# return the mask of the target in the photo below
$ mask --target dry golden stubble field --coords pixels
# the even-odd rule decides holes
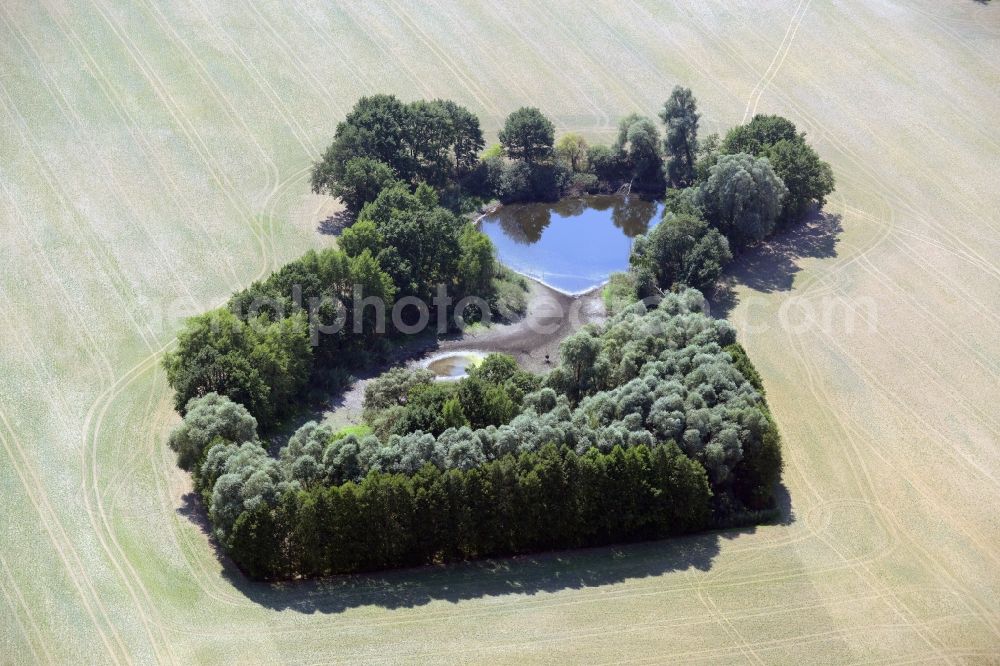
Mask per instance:
[[[1000,121],[1000,8],[970,0],[705,2],[420,4],[234,3],[45,0],[0,3],[0,308],[0,501],[5,511],[0,556],[0,652],[6,661],[167,662],[494,661],[985,662],[1000,659],[999,475],[1000,329]],[[617,118],[632,111],[653,115],[677,83],[694,88],[703,114],[703,133],[722,131],[757,112],[780,113],[795,121],[834,168],[839,183],[826,215],[738,262],[733,295],[722,304],[762,374],[786,442],[785,524],[666,542],[273,588],[248,584],[218,560],[163,438],[175,418],[158,360],[185,316],[220,303],[231,291],[329,238],[315,228],[335,208],[307,193],[307,170],[358,95],[386,90],[405,98],[448,96],[478,112],[492,136],[507,111],[536,104],[563,129],[609,141]]]

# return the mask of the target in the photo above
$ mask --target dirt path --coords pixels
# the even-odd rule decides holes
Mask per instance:
[[[459,339],[442,341],[436,351],[478,350],[492,352],[503,352],[513,355],[522,367],[538,372],[543,371],[557,362],[559,343],[566,337],[587,323],[598,323],[605,318],[605,310],[599,289],[580,295],[572,296],[557,291],[536,281],[529,281],[530,287],[528,310],[524,318],[512,324],[499,325],[468,331]]]
[[[346,391],[331,402],[323,415],[323,421],[337,427],[360,423],[365,385],[389,367],[403,364],[416,366],[437,353],[463,351],[500,352],[511,354],[523,368],[536,372],[544,372],[558,362],[559,345],[562,340],[585,324],[602,322],[606,316],[600,288],[577,296],[565,294],[529,278],[528,308],[525,317],[513,323],[472,328],[458,336],[436,340],[422,340],[396,352],[390,362],[369,376],[359,377]]]

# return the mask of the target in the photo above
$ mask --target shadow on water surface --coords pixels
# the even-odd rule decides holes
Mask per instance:
[[[801,269],[799,263],[801,259],[813,258],[820,259],[837,257],[838,236],[842,230],[841,216],[820,211],[812,214],[800,223],[773,237],[768,241],[744,251],[725,271],[724,284],[718,288],[711,301],[713,317],[727,317],[738,302],[734,287],[742,285],[759,292],[768,293],[791,290],[795,276]]]
[[[505,558],[333,577],[327,579],[279,583],[250,582],[221,550],[210,534],[210,526],[201,503],[193,493],[188,493],[177,511],[186,517],[207,535],[223,567],[222,575],[251,601],[274,610],[290,610],[303,613],[340,613],[355,608],[370,606],[392,609],[420,607],[435,601],[452,602],[513,594],[530,595],[596,587],[686,570],[709,571],[724,542],[757,532],[754,526],[719,530],[658,541],[550,552]],[[782,483],[776,491],[776,498],[782,516],[773,524],[790,525],[794,520],[790,496]]]

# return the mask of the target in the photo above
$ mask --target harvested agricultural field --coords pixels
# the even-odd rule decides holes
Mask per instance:
[[[1000,121],[1000,6],[973,0],[722,0],[453,4],[274,2],[243,4],[142,0],[0,3],[0,228],[2,235],[0,346],[0,654],[5,662],[171,663],[384,661],[871,662],[983,662],[1000,660],[1000,350]],[[731,319],[762,378],[785,444],[784,519],[778,524],[652,543],[278,586],[249,583],[214,550],[187,475],[178,469],[164,438],[177,419],[160,361],[185,317],[222,303],[230,293],[313,247],[330,244],[339,209],[308,191],[309,170],[358,96],[385,91],[405,99],[449,97],[481,116],[490,141],[506,114],[524,104],[540,107],[563,130],[611,140],[620,113],[655,114],[677,83],[695,90],[706,136],[765,112],[790,118],[834,169],[838,185],[822,216],[741,257],[731,272],[732,292],[715,307]]]

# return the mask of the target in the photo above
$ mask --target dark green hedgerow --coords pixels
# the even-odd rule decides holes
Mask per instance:
[[[531,552],[539,550],[667,537],[705,528],[710,518],[710,491],[704,469],[673,445],[615,448],[606,454],[593,449],[582,455],[550,445],[539,451],[504,457],[472,469],[443,471],[429,463],[412,475],[371,472],[358,483],[315,487],[286,493],[273,507],[261,502],[239,515],[226,545],[232,557],[254,578],[271,579],[335,574]]]

